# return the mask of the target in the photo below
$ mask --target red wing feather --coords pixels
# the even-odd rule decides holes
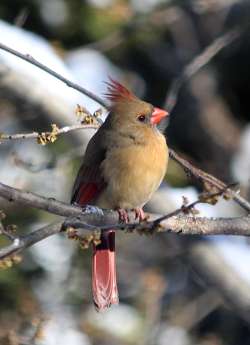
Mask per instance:
[[[88,203],[96,197],[98,193],[98,189],[97,185],[93,183],[88,183],[90,184],[82,184],[77,192],[76,201],[79,205],[83,205]]]
[[[119,301],[117,288],[115,258],[115,232],[112,230],[101,232],[101,243],[97,246],[93,244],[94,249],[92,269],[93,270],[92,281],[93,297],[97,310],[102,310]],[[105,152],[101,151],[97,152],[93,164],[93,156],[88,165],[86,163],[82,165],[79,171],[73,188],[72,199],[72,203],[76,203],[83,207],[86,204],[95,204],[98,197],[102,191],[106,186],[104,179],[103,179],[100,167],[101,163],[105,157]],[[95,143],[95,138],[88,144],[94,146],[96,142]]]
[[[112,304],[117,304],[119,301],[116,277],[115,252],[115,232],[111,229],[110,231],[101,231],[101,243],[98,245],[93,245],[94,249],[92,264],[92,280],[93,300],[98,311],[102,310],[108,307]],[[94,202],[105,186],[105,184],[100,172],[99,165],[97,166],[87,167],[83,164],[79,171],[73,190],[73,194],[72,201],[82,206],[86,204],[96,203]]]
[[[94,167],[90,168],[83,165],[80,169],[73,189],[73,193],[72,202],[75,202],[80,205],[84,205],[88,203],[92,203],[99,195],[104,187],[104,182],[99,171],[99,167]]]

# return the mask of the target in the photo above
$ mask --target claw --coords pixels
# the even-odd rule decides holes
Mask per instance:
[[[128,212],[124,209],[118,208],[117,211],[119,215],[119,221],[125,223],[129,223],[129,219]]]
[[[142,208],[136,207],[138,208],[134,208],[133,210],[135,213],[135,220],[138,219],[139,221],[140,222],[146,219],[146,216]]]

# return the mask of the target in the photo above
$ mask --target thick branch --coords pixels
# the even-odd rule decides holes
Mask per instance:
[[[161,217],[150,213],[149,220],[140,224],[132,221],[128,224],[119,223],[119,217],[117,212],[110,210],[102,210],[95,207],[86,207],[85,209],[64,203],[51,198],[46,198],[30,192],[26,192],[0,183],[0,196],[11,202],[17,203],[44,210],[57,215],[68,217],[64,223],[59,223],[53,224],[38,230],[28,235],[15,238],[11,245],[0,250],[0,258],[4,258],[38,242],[45,238],[60,232],[61,225],[64,224],[64,230],[68,227],[80,228],[75,233],[76,236],[83,237],[91,232],[99,233],[100,229],[115,228],[116,230],[137,231],[140,233],[167,232],[189,235],[216,235],[220,234],[241,235],[250,236],[250,217],[224,218],[213,218],[197,217],[181,215],[168,217],[169,216]],[[130,212],[130,219],[134,219],[134,213]],[[159,227],[159,219],[163,219],[162,220]]]
[[[82,210],[78,207],[66,204],[58,201],[53,198],[48,198],[38,195],[34,193],[24,191],[8,186],[4,184],[0,183],[0,197],[4,198],[10,202],[25,205],[46,211],[57,215],[67,217],[80,215]]]
[[[84,211],[78,207],[66,204],[50,198],[45,198],[29,192],[25,192],[5,185],[0,183],[0,196],[12,202],[16,202],[47,211],[65,217],[70,217],[63,225],[79,227],[87,229],[91,231],[111,226],[119,230],[139,231],[152,232],[153,226],[157,224],[156,231],[166,231],[185,234],[200,235],[230,234],[235,235],[250,235],[250,217],[228,218],[208,218],[181,216],[165,216],[160,223],[154,221],[154,219],[159,219],[156,215],[150,215],[150,221],[140,224],[136,223],[124,224],[120,224],[117,213],[110,210],[103,210],[99,212],[88,209]],[[222,49],[238,38],[241,33],[239,30],[234,30],[225,34],[216,40],[189,64],[185,68],[183,74],[175,81],[170,89],[169,95],[166,102],[168,110],[171,111],[175,105],[180,88],[184,82],[206,64]],[[3,258],[19,251],[47,237],[59,232],[61,228],[61,222],[38,230],[28,235],[15,238],[11,245],[0,250],[0,258]],[[0,43],[0,49],[12,54],[34,65],[60,80],[70,87],[86,95],[107,108],[107,104],[102,99],[78,85],[71,82],[57,73],[42,64],[29,55],[22,54]],[[225,189],[226,185],[214,177],[194,167],[188,162],[181,158],[171,149],[170,156],[183,166],[187,171],[197,178],[214,186],[219,190]],[[250,204],[235,192],[227,189],[231,194],[236,202],[249,211],[250,211]],[[0,135],[2,139],[38,138],[39,133],[31,133],[27,135],[19,134],[11,136]],[[74,126],[61,128],[57,134],[61,134],[74,130],[88,127],[85,125],[78,125]],[[82,229],[76,232],[80,237]],[[92,128],[96,125],[87,125]]]
[[[161,226],[156,232],[167,232],[186,235],[241,235],[250,236],[250,217],[226,218],[214,218],[179,216],[175,216],[161,222]],[[78,209],[79,216],[74,218],[67,219],[67,225],[78,228],[74,231],[74,236],[69,231],[69,237],[76,237],[83,239],[95,232],[95,236],[99,236],[101,231],[98,225],[99,224],[103,226],[115,226],[115,230],[127,231],[132,232],[136,231],[140,233],[151,233],[151,223],[140,224],[136,223],[124,224],[118,224],[118,213],[111,211],[104,211],[103,214],[93,213],[84,213]],[[30,246],[46,238],[62,231],[63,222],[58,222],[44,227],[24,236],[17,237],[10,245],[0,249],[0,259],[3,259],[17,253]],[[150,221],[158,218],[158,215],[150,215]],[[65,208],[65,204],[62,204],[62,208],[68,213],[68,209]],[[76,207],[72,207],[72,213],[76,212]]]

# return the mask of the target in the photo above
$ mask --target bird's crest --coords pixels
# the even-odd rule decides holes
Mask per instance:
[[[105,93],[105,97],[111,101],[114,102],[124,101],[131,100],[135,100],[136,98],[136,96],[129,90],[124,86],[118,82],[111,78],[110,77],[108,82],[106,82],[107,86],[107,92]]]

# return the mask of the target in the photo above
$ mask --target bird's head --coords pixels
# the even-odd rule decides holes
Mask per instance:
[[[159,124],[162,119],[168,116],[168,112],[162,109],[155,107],[149,103],[143,101],[138,98],[129,90],[118,82],[110,78],[110,81],[106,83],[108,84],[106,96],[111,102],[111,112],[112,122],[117,126],[122,126],[126,125],[137,129],[148,128],[154,127]]]

